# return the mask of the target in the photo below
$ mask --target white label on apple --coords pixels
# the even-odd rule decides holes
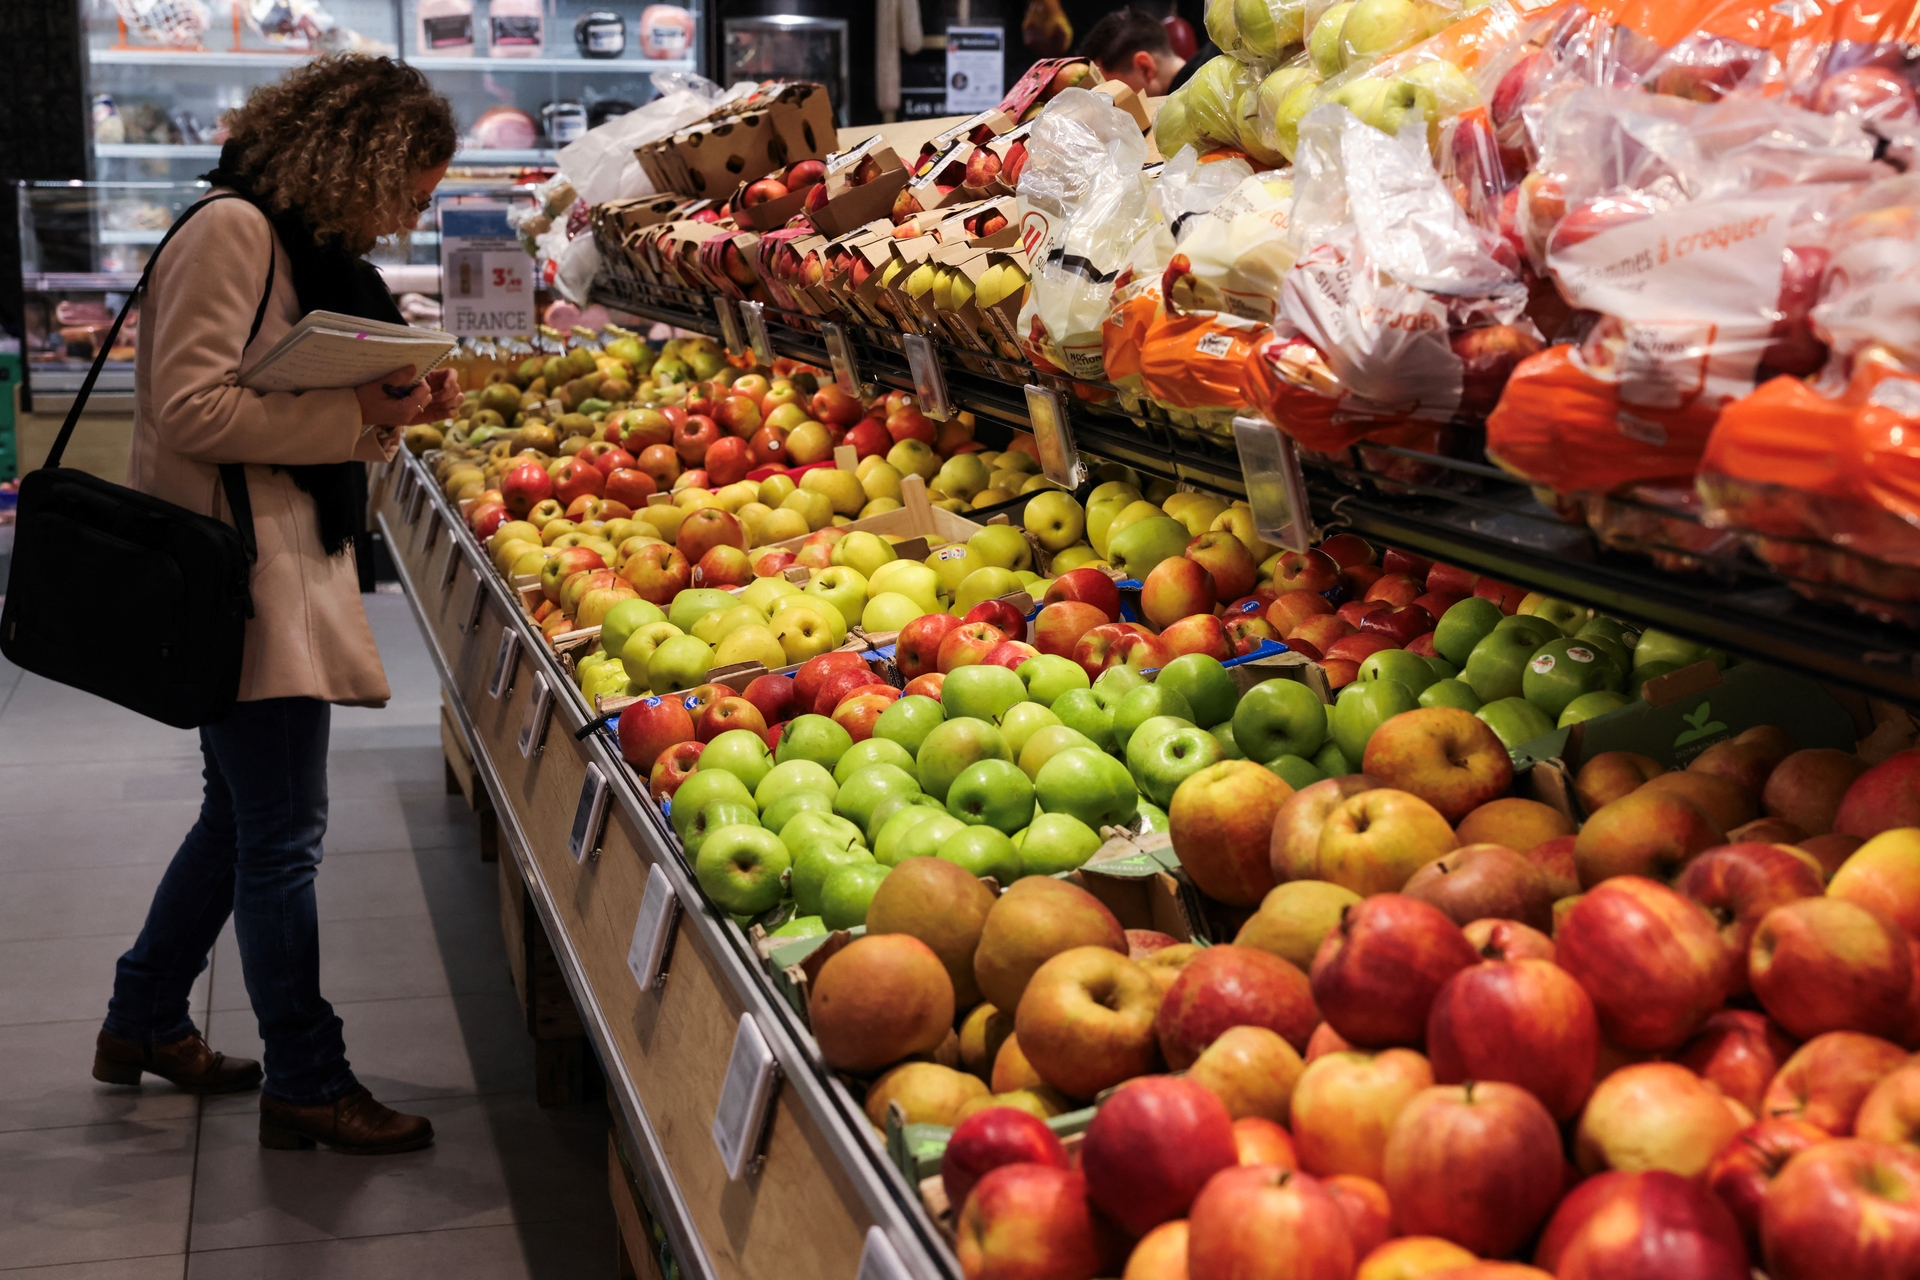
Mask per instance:
[[[1549,654],[1541,654],[1534,657],[1529,664],[1531,669],[1534,673],[1543,675],[1551,672],[1556,664],[1553,656]]]
[[[1565,655],[1569,660],[1585,664],[1593,662],[1595,658],[1594,651],[1581,647],[1576,646],[1567,648]]]

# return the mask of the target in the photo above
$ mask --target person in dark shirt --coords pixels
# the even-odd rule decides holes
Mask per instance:
[[[1180,58],[1173,50],[1162,20],[1130,7],[1106,14],[1087,32],[1079,52],[1094,62],[1104,78],[1122,81],[1142,96],[1164,96],[1186,67],[1193,65]]]

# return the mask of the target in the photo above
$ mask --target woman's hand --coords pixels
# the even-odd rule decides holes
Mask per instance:
[[[437,369],[427,373],[424,385],[430,390],[430,402],[407,425],[421,424],[450,419],[458,409],[462,401],[462,394],[455,371],[448,369]]]
[[[419,414],[433,403],[433,392],[429,382],[424,382],[398,397],[388,394],[387,387],[405,387],[415,377],[415,366],[410,365],[383,378],[355,388],[363,425],[399,428],[420,421],[433,420],[418,418]]]

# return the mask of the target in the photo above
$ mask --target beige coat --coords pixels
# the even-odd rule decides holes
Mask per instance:
[[[261,353],[277,342],[300,316],[289,260],[266,218],[245,201],[227,199],[198,212],[159,257],[142,308],[136,363],[136,416],[128,485],[231,523],[216,466],[237,461],[246,467],[258,554],[251,582],[255,616],[247,624],[239,699],[247,701],[300,695],[343,704],[380,706],[390,697],[384,670],[360,599],[357,568],[352,551],[329,557],[321,546],[315,502],[274,466],[379,460],[394,449],[363,429],[357,401],[351,389],[262,394],[238,386],[238,372],[248,352]],[[268,252],[275,254],[274,286],[259,333],[249,348],[245,340],[266,284]]]

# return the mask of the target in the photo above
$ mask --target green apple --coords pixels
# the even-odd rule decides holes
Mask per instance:
[[[697,770],[684,781],[672,797],[669,811],[671,824],[682,838],[703,805],[720,799],[735,800],[748,804],[754,804],[751,790],[736,775],[723,769]]]
[[[1137,668],[1125,665],[1117,665],[1108,668],[1093,682],[1091,687],[1107,692],[1115,702],[1127,693],[1150,683]]]
[[[969,717],[990,722],[997,721],[1009,709],[1027,698],[1026,686],[1015,672],[1003,666],[984,663],[975,663],[956,668],[947,674],[941,688],[941,703],[947,716],[954,718]]]
[[[1602,716],[1628,704],[1631,700],[1623,693],[1612,690],[1595,690],[1574,698],[1562,710],[1554,727],[1564,728],[1576,723]]]
[[[1522,695],[1523,677],[1528,661],[1543,641],[1529,628],[1497,628],[1477,643],[1466,661],[1461,678],[1484,703]]]
[[[1398,680],[1417,695],[1438,678],[1432,669],[1422,657],[1400,649],[1378,651],[1364,659],[1359,666],[1355,681],[1364,682],[1382,679]]]
[[[815,618],[828,627],[829,635],[824,642],[814,641],[804,646],[809,657],[844,643],[849,625],[841,612],[818,597],[801,592],[776,598],[769,612],[770,624],[785,648],[791,643],[782,625],[789,614]]]
[[[943,608],[939,575],[922,562],[895,559],[884,564],[869,576],[868,588],[870,595],[891,593],[905,596],[921,607],[924,612],[937,612]]]
[[[1296,754],[1283,754],[1265,763],[1265,767],[1293,787],[1296,791],[1323,779],[1326,775],[1312,762]]]
[[[769,937],[785,939],[803,939],[823,936],[828,932],[820,916],[815,915],[797,915],[769,933]]]
[[[950,611],[957,616],[963,616],[975,606],[987,600],[996,599],[1024,590],[1022,583],[1011,570],[995,566],[975,568],[963,578],[953,593],[953,603]]]
[[[1457,602],[1446,610],[1436,625],[1433,635],[1433,646],[1440,655],[1457,667],[1465,664],[1474,647],[1492,631],[1504,616],[1499,606],[1484,598],[1470,597]]]
[[[891,764],[910,774],[916,768],[913,754],[896,742],[876,737],[855,744],[844,753],[834,768],[832,775],[836,783],[843,784],[860,770],[874,764]]]
[[[897,865],[900,860],[905,835],[914,827],[936,816],[952,820],[943,808],[936,805],[909,802],[896,810],[882,825],[873,842],[874,856],[884,865]]]
[[[1601,689],[1617,690],[1624,686],[1625,673],[1595,644],[1575,638],[1561,638],[1542,645],[1528,661],[1522,676],[1522,696],[1553,721],[1576,697]]]
[[[1625,621],[1608,615],[1597,614],[1585,622],[1575,634],[1583,638],[1604,638],[1622,646],[1630,656],[1640,636],[1640,628]]]
[[[851,845],[864,846],[865,842],[861,829],[845,818],[835,814],[808,811],[797,814],[777,829],[780,838],[797,857],[800,850],[810,845],[823,841],[843,847]],[[761,824],[771,830],[775,829],[763,819]]]
[[[1441,125],[1480,105],[1480,95],[1472,82],[1454,63],[1441,59],[1430,59],[1418,63],[1393,81],[1389,88],[1389,95],[1401,108],[1402,115],[1415,114],[1427,123],[1430,146],[1436,141]]]
[[[1495,631],[1519,631],[1534,637],[1535,648],[1552,640],[1562,638],[1563,633],[1546,619],[1524,614],[1516,614],[1502,619],[1496,624]]]
[[[703,641],[690,635],[677,635],[659,644],[647,661],[646,671],[649,688],[654,694],[690,689],[704,682],[713,662],[713,649]],[[629,641],[629,646],[646,634],[644,630]]]
[[[972,572],[986,566],[965,543],[953,543],[930,553],[923,564],[935,573],[940,591],[950,597],[957,591],[960,585]]]
[[[1209,732],[1197,726],[1175,724],[1155,732],[1145,725],[1130,738],[1127,750],[1127,767],[1142,792],[1155,804],[1164,807],[1168,805],[1180,783],[1197,771],[1222,760],[1220,744]]]
[[[1063,725],[1083,735],[1090,744],[1102,750],[1114,749],[1113,715],[1121,695],[1096,686],[1088,689],[1074,689],[1058,696],[1050,708]]]
[[[1343,0],[1324,10],[1309,34],[1308,49],[1312,65],[1322,78],[1334,76],[1344,68],[1342,28],[1354,4],[1351,0]]]
[[[1139,809],[1139,792],[1126,766],[1111,756],[1091,748],[1068,748],[1053,755],[1039,770],[1034,779],[1035,792],[1044,813],[1067,813],[1096,831],[1106,826],[1127,824]]]
[[[1396,135],[1408,107],[1393,95],[1391,82],[1371,74],[1358,74],[1328,91],[1327,101],[1344,106],[1361,122],[1387,133]]]
[[[1460,672],[1457,666],[1444,658],[1434,655],[1422,655],[1423,660],[1433,672],[1436,679],[1446,679],[1459,677]]]
[[[1065,573],[1074,568],[1082,567],[1096,561],[1099,557],[1090,544],[1084,542],[1080,542],[1054,554],[1049,565],[1049,571],[1056,577]]]
[[[1341,777],[1350,775],[1356,772],[1354,765],[1335,742],[1329,741],[1311,758],[1311,763],[1327,777]]]
[[[636,693],[649,685],[649,664],[659,645],[684,633],[670,623],[662,620],[642,625],[628,637],[619,652],[619,660],[633,682]]]
[[[868,828],[873,811],[882,801],[892,796],[912,794],[920,788],[912,773],[893,764],[878,763],[869,765],[849,775],[841,785],[835,806],[836,813],[852,822],[863,832]]]
[[[834,566],[814,572],[803,593],[835,608],[850,628],[859,623],[867,601],[867,583],[865,577],[855,570],[846,566]]]
[[[1483,704],[1471,685],[1459,678],[1448,678],[1435,681],[1422,690],[1418,697],[1419,706],[1427,708],[1436,707],[1451,707],[1474,712]]]
[[[935,856],[954,863],[979,878],[993,877],[1003,888],[1024,875],[1023,858],[1006,833],[989,825],[970,825],[951,835],[938,848]]]
[[[898,699],[885,709],[874,723],[873,737],[894,742],[916,756],[928,735],[945,720],[945,712],[940,702],[922,695],[912,695]]]
[[[580,677],[580,691],[591,705],[597,697],[626,696],[635,690],[625,668],[616,658],[606,658],[589,668],[583,668]]]
[[[1037,702],[1025,701],[1012,706],[1000,719],[999,726],[1015,759],[1018,760],[1026,745],[1035,733],[1044,728],[1061,725],[1060,720],[1051,710]]]
[[[1352,683],[1341,690],[1332,708],[1331,736],[1347,761],[1363,760],[1366,745],[1377,728],[1392,717],[1418,707],[1416,695],[1397,680],[1383,679],[1365,683]]]
[[[908,807],[920,807],[944,813],[944,806],[938,801],[916,790],[912,795],[896,794],[883,799],[871,812],[866,829],[868,842],[873,844],[891,819]]]
[[[1100,748],[1082,733],[1063,725],[1043,727],[1030,737],[1017,759],[1021,769],[1030,779],[1035,778],[1040,768],[1058,752],[1074,747]]]
[[[1011,571],[1032,568],[1032,549],[1021,529],[1010,524],[988,525],[967,539],[967,546],[982,566],[995,567]]]
[[[741,824],[759,826],[758,816],[753,804],[727,799],[719,799],[703,805],[683,834],[683,843],[689,856],[696,856],[707,836],[722,828]]]
[[[1135,823],[1140,834],[1163,833],[1170,831],[1170,820],[1165,810],[1142,798],[1137,807]]]
[[[869,581],[878,568],[898,558],[893,546],[874,533],[855,530],[833,544],[830,556],[830,564],[852,568]]]
[[[949,813],[967,823],[988,825],[1009,834],[1026,826],[1033,816],[1034,786],[1026,775],[1008,759],[983,759],[969,766],[956,777],[948,790],[946,801]]]
[[[738,598],[741,603],[749,604],[771,616],[774,602],[784,596],[800,594],[801,589],[781,576],[758,577],[742,590]]]
[[[775,756],[776,762],[782,764],[796,760],[808,760],[830,770],[852,745],[851,735],[846,729],[826,716],[809,713],[794,717],[784,726]]]
[[[716,645],[730,633],[744,626],[768,626],[768,617],[750,604],[736,603],[732,607],[712,610],[697,618],[689,632],[709,645]]]
[[[819,913],[825,926],[831,930],[851,929],[865,925],[868,909],[874,896],[890,869],[875,862],[867,862],[838,867],[828,875],[821,889],[821,908]]]
[[[872,864],[874,857],[863,844],[837,844],[827,839],[818,840],[793,848],[793,876],[790,881],[793,892],[793,907],[804,915],[818,915],[820,911],[820,892],[828,882],[828,877],[843,867],[858,867]]]
[[[794,759],[774,765],[755,788],[755,801],[762,811],[768,810],[778,801],[791,794],[808,792],[821,793],[831,802],[839,793],[834,774],[818,762],[804,759]]]
[[[744,729],[723,731],[709,742],[698,758],[695,772],[706,772],[716,768],[735,774],[749,789],[756,789],[774,767],[774,762],[763,738],[756,732]]]
[[[904,594],[895,592],[882,592],[872,597],[865,606],[860,617],[860,627],[870,633],[899,631],[914,619],[932,611]]]
[[[895,865],[909,858],[936,856],[939,847],[951,836],[965,829],[967,824],[950,814],[940,813],[929,819],[912,825],[901,836],[892,851]]]
[[[1185,525],[1165,515],[1153,515],[1135,521],[1111,536],[1106,557],[1109,563],[1128,578],[1143,581],[1160,562],[1183,553],[1192,536]]]
[[[996,726],[982,719],[958,716],[947,719],[926,736],[916,757],[919,785],[924,792],[944,803],[953,781],[969,766],[983,759],[1012,760],[1012,752],[1004,736]]]
[[[1238,746],[1233,734],[1232,721],[1228,720],[1214,725],[1208,730],[1220,745],[1222,752],[1222,759],[1231,760],[1246,759],[1245,754]]]
[[[1510,751],[1525,743],[1552,731],[1554,727],[1553,721],[1537,706],[1522,697],[1507,697],[1491,701],[1473,713],[1490,727]]]
[[[695,862],[695,875],[703,892],[717,905],[727,911],[743,915],[756,915],[776,905],[784,894],[784,880],[792,861],[780,837],[756,825],[743,823],[716,829],[703,841]]]
[[[1293,69],[1305,73],[1296,79],[1274,84],[1272,92],[1268,92],[1267,86],[1286,74],[1290,68],[1283,68],[1261,84],[1260,99],[1262,112],[1271,109],[1273,139],[1282,155],[1291,160],[1297,150],[1299,124],[1303,116],[1319,104],[1322,77],[1317,68],[1309,65]]]
[[[970,500],[990,484],[990,468],[975,454],[959,454],[946,459],[940,467],[929,487],[957,497]]]
[[[1341,42],[1342,68],[1367,62],[1408,47],[1426,37],[1432,17],[1418,0],[1356,0],[1342,27]]]
[[[1085,512],[1071,494],[1059,491],[1045,491],[1034,496],[1027,504],[1021,518],[1021,525],[1029,531],[1044,549],[1056,555],[1079,541],[1086,528]]]
[[[793,818],[807,812],[826,814],[832,814],[832,802],[825,794],[813,791],[803,791],[787,794],[762,811],[760,817],[761,825],[778,832]]]
[[[1531,593],[1522,600],[1516,611],[1518,615],[1535,617],[1552,625],[1561,636],[1573,636],[1594,617],[1591,609],[1539,593]]]
[[[601,624],[600,642],[606,652],[619,657],[628,638],[642,626],[665,620],[665,615],[657,605],[645,600],[634,598],[621,601],[608,611]]]
[[[1635,671],[1651,662],[1671,662],[1674,669],[1711,659],[1723,670],[1727,665],[1727,656],[1723,651],[1668,633],[1649,628],[1642,633],[1633,650],[1633,664]],[[1643,683],[1643,679],[1636,676],[1635,685]]]
[[[1184,697],[1191,709],[1190,719],[1200,727],[1209,728],[1227,721],[1233,716],[1240,695],[1231,675],[1218,659],[1203,654],[1183,654],[1173,659],[1160,669],[1155,680],[1155,686],[1171,689]]]
[[[691,635],[694,624],[708,613],[735,607],[739,602],[730,592],[716,588],[688,588],[680,591],[670,604],[666,619],[683,632]]]
[[[1140,686],[1126,694],[1113,711],[1113,736],[1118,749],[1124,753],[1134,732],[1148,721],[1157,717],[1167,717],[1191,724],[1195,722],[1193,710],[1185,697],[1175,689],[1157,684]]]
[[[1574,638],[1597,651],[1621,673],[1620,687],[1624,687],[1625,678],[1634,665],[1631,646],[1603,634],[1578,635]]]
[[[1326,707],[1312,690],[1299,681],[1277,677],[1257,684],[1242,697],[1233,715],[1234,740],[1247,759],[1265,762],[1286,754],[1310,758],[1326,739],[1328,720]]]
[[[1028,698],[1040,705],[1050,707],[1058,697],[1071,690],[1083,690],[1090,687],[1090,681],[1084,669],[1070,658],[1057,654],[1044,654],[1030,659],[1016,668],[1016,674],[1026,686]]]
[[[1043,813],[1032,820],[1019,844],[1019,853],[1024,872],[1030,875],[1056,875],[1079,868],[1103,843],[1099,835],[1078,818],[1066,813]]]

